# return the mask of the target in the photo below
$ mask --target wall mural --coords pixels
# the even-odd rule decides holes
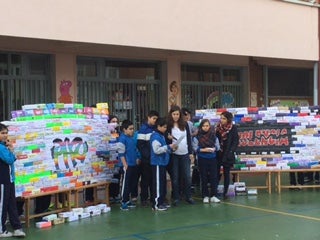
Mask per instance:
[[[58,99],[59,102],[62,103],[72,103],[73,96],[70,95],[70,89],[72,85],[72,82],[68,80],[62,80],[60,84],[59,91],[60,89],[60,97]]]
[[[178,85],[176,81],[172,81],[169,86],[169,90],[170,90],[168,101],[169,103],[169,107],[177,105],[177,101],[179,93],[179,90]]]

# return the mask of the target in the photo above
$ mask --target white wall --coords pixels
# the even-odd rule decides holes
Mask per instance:
[[[164,49],[202,52],[263,57],[296,59],[318,61],[318,9],[307,6],[292,4],[274,0],[133,0],[9,0],[11,1],[1,0],[0,29],[0,35],[85,42]]]

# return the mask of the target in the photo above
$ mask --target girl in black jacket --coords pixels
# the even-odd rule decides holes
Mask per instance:
[[[235,162],[235,156],[234,154],[236,150],[239,143],[239,138],[238,134],[237,127],[232,123],[233,117],[232,113],[226,111],[221,113],[220,122],[217,126],[216,132],[220,143],[220,150],[218,153],[218,176],[220,176],[220,169],[223,165],[224,185],[224,191],[223,196],[226,200],[229,186],[230,182],[230,170]]]

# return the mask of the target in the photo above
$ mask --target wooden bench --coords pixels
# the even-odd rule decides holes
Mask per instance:
[[[70,198],[71,200],[71,189],[61,189],[57,190],[48,192],[42,192],[37,194],[33,194],[28,196],[23,196],[22,198],[25,202],[25,215],[26,227],[30,227],[30,219],[31,219],[51,214],[66,211],[70,211],[71,209]],[[31,214],[31,201],[38,197],[46,196],[48,195],[53,195],[54,197],[54,209],[41,213],[35,214]],[[62,203],[62,207],[59,207],[59,194],[61,194],[65,196],[66,200]]]
[[[79,202],[79,193],[83,191],[88,188],[93,188],[93,196],[95,200],[93,204],[104,202],[109,206],[110,202],[109,197],[109,188],[110,182],[100,182],[98,183],[90,184],[77,187],[74,188],[62,189],[54,191],[42,192],[37,194],[33,194],[28,196],[23,196],[22,198],[25,202],[25,215],[26,227],[30,227],[30,220],[34,218],[40,217],[55,213],[59,213],[65,211],[70,211],[72,203],[73,203],[74,207],[83,206]],[[34,214],[31,213],[31,201],[38,197],[46,196],[51,194],[54,198],[54,204],[53,209],[42,213]],[[98,190],[102,188],[105,192],[104,199],[98,201]],[[59,195],[62,194],[63,199],[65,199],[62,204],[59,204]],[[74,203],[72,202],[72,195],[74,195]]]
[[[280,170],[274,171],[276,174],[276,189],[278,193],[281,193],[281,189],[284,188],[284,189],[297,188],[297,186],[287,185],[282,185],[282,179],[281,181],[282,175],[283,173],[287,173],[310,172],[319,172],[320,170],[319,168],[314,168],[310,169],[292,169]],[[313,185],[299,185],[299,188],[320,188],[320,184],[315,184]]]
[[[273,172],[272,170],[260,170],[256,171],[244,170],[230,170],[231,174],[235,174],[236,176],[236,181],[239,182],[240,180],[240,175],[244,174],[247,175],[251,175],[249,174],[256,175],[261,175],[261,174],[265,176],[265,185],[260,185],[248,186],[246,187],[253,188],[262,189],[266,189],[269,194],[273,193],[272,192],[272,187],[271,176]]]
[[[110,205],[109,192],[109,188],[110,182],[101,182],[97,183],[86,185],[81,186],[73,188],[71,190],[74,195],[74,200],[75,198],[74,205],[75,207],[84,206],[84,204],[80,204],[79,201],[79,193],[84,191],[85,189],[89,188],[93,188],[93,195],[94,201],[92,204],[102,203],[101,202],[105,203],[109,206]],[[99,189],[103,189],[105,191],[105,195],[104,199],[98,199],[98,191]]]

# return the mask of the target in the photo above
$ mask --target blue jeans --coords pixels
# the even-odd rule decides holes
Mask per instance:
[[[179,200],[180,198],[180,192],[183,192],[185,195],[185,199],[187,200],[192,197],[191,196],[191,174],[190,161],[189,154],[183,155],[179,155],[173,154],[172,157],[172,176],[173,199],[175,200]]]

